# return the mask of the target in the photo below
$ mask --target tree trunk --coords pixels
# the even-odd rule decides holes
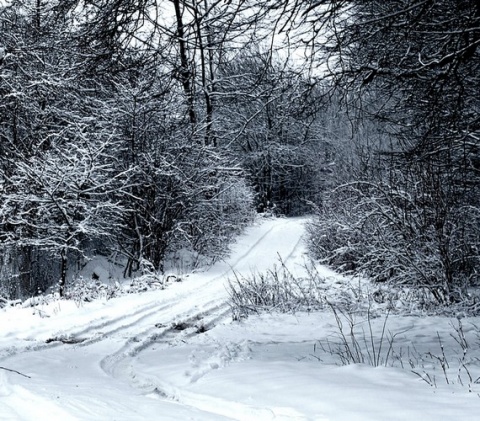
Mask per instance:
[[[192,79],[192,75],[188,61],[187,48],[187,44],[186,40],[181,7],[181,0],[173,0],[177,26],[177,37],[179,45],[180,59],[181,67],[179,71],[179,77],[183,87],[187,99],[189,120],[192,125],[195,125],[197,121],[194,106],[194,100]]]
[[[66,248],[63,248],[61,252],[61,274],[59,284],[59,292],[60,298],[64,296],[66,282],[67,268],[67,252]]]

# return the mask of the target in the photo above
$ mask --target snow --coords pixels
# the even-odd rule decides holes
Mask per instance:
[[[0,366],[17,372],[0,369],[0,420],[316,420],[320,421],[451,420],[475,420],[480,410],[480,385],[473,384],[469,393],[467,369],[474,380],[480,375],[478,361],[479,353],[478,318],[462,319],[462,330],[469,345],[468,353],[465,357],[454,330],[459,321],[441,317],[388,316],[387,329],[395,335],[394,354],[380,368],[364,364],[340,365],[334,353],[324,351],[338,340],[338,327],[330,309],[310,313],[253,315],[244,320],[232,321],[226,284],[234,272],[245,275],[270,269],[279,262],[279,255],[291,272],[303,275],[306,253],[302,240],[304,219],[267,219],[248,229],[232,248],[231,257],[207,270],[182,275],[182,282],[170,282],[165,289],[84,303],[60,300],[31,307],[11,307],[0,310]],[[358,315],[358,327],[367,337],[371,327],[376,338],[380,338],[386,315],[366,320]],[[325,268],[319,270],[338,288],[343,279]],[[448,359],[448,385],[437,358]],[[428,375],[436,381],[433,386],[419,377]]]

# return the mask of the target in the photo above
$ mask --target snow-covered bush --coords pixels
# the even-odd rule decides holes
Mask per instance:
[[[122,289],[118,283],[108,285],[95,280],[88,280],[81,277],[74,280],[66,286],[65,298],[76,301],[75,302],[79,305],[84,302],[90,302],[102,298],[107,299],[122,295],[121,291]]]
[[[65,298],[75,301],[79,307],[82,303],[102,299],[107,300],[129,294],[133,294],[145,292],[150,290],[163,289],[166,287],[166,283],[168,279],[163,279],[154,274],[149,274],[134,278],[128,284],[122,285],[118,282],[110,283],[109,284],[98,281],[100,280],[86,279],[80,277],[67,284]]]
[[[175,133],[176,138],[156,146],[164,149],[161,157],[154,151],[146,151],[138,156],[141,163],[132,170],[132,195],[124,198],[129,209],[125,219],[123,232],[119,239],[119,248],[129,259],[126,275],[130,276],[138,269],[141,261],[148,260],[156,271],[163,272],[168,258],[183,250],[197,255],[196,261],[205,259],[212,261],[224,256],[228,251],[228,246],[234,235],[253,219],[252,208],[253,199],[251,191],[237,168],[231,168],[226,157],[214,149],[192,144],[190,140]]]
[[[319,210],[317,218],[308,226],[309,248],[314,257],[344,273],[366,277],[377,282],[388,282],[397,286],[427,289],[434,304],[445,306],[468,301],[468,287],[477,283],[478,252],[477,245],[478,230],[473,222],[466,231],[463,219],[468,211],[455,212],[445,215],[437,215],[440,211],[420,203],[418,197],[388,185],[357,182],[335,190]],[[477,213],[473,208],[469,213],[468,218],[479,223]]]
[[[292,312],[299,311],[310,311],[323,308],[325,304],[323,279],[315,272],[311,272],[311,276],[303,278],[296,278],[280,261],[281,265],[265,273],[253,273],[247,277],[236,274],[234,278],[229,280],[228,289],[233,318],[235,319],[246,317],[250,314],[265,311]]]

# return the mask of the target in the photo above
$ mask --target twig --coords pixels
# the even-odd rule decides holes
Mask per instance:
[[[26,375],[16,370],[11,369],[0,366],[0,369],[11,372],[15,373],[27,378],[31,378],[31,376]]]

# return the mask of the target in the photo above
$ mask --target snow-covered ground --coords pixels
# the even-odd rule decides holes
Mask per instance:
[[[293,273],[303,274],[306,257],[302,240],[304,219],[268,219],[248,229],[233,247],[231,257],[205,271],[182,276],[182,282],[170,282],[166,289],[87,303],[56,301],[37,307],[0,309],[0,366],[7,369],[0,369],[0,420],[252,420],[407,421],[476,420],[480,413],[480,385],[474,384],[479,375],[480,341],[474,324],[480,325],[480,319],[463,319],[460,332],[457,320],[438,317],[389,316],[386,330],[396,335],[391,353],[387,340],[375,353],[387,359],[387,364],[376,368],[366,364],[340,365],[335,350],[339,330],[332,311],[290,314],[261,314],[239,321],[232,321],[226,284],[233,271],[244,275],[267,270],[278,264],[278,255]],[[371,347],[370,336],[380,337],[386,316],[366,320],[358,316],[358,337],[364,356]],[[330,282],[341,285],[342,279],[326,269],[320,269]],[[463,353],[461,332],[468,345]]]

